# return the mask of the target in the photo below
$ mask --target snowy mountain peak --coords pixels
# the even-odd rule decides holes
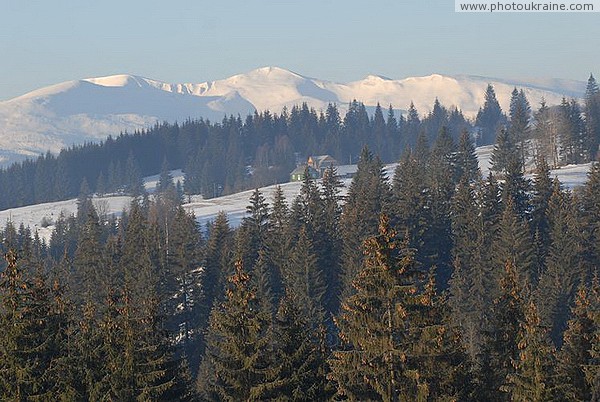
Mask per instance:
[[[93,78],[89,78],[82,80],[96,85],[107,87],[124,87],[130,85],[136,85],[139,87],[143,86],[143,84],[147,84],[147,80],[141,77],[130,75],[123,74],[119,75],[115,75],[100,77]]]
[[[277,66],[267,66],[219,80],[197,83],[168,83],[128,74],[113,75],[70,81],[40,89],[7,101],[0,101],[0,165],[49,151],[57,152],[63,147],[84,142],[97,141],[124,131],[132,132],[152,125],[159,121],[183,121],[189,118],[204,118],[219,122],[225,115],[241,115],[266,110],[278,113],[285,107],[289,108],[304,103],[317,110],[325,110],[330,102],[337,104],[341,114],[345,112],[347,105],[353,100],[361,101],[371,110],[377,103],[399,109],[406,109],[412,100],[421,116],[429,112],[436,98],[446,107],[459,107],[467,117],[474,117],[484,101],[485,89],[489,83],[493,84],[501,107],[507,111],[513,87],[523,88],[532,106],[544,98],[549,105],[560,104],[562,97],[581,96],[585,90],[585,82],[562,80],[539,80],[533,83],[468,76],[446,76],[438,74],[400,79],[394,79],[372,74],[359,81],[340,83],[306,77]]]
[[[392,79],[384,76],[371,74],[365,77],[363,81],[370,81],[374,82],[385,81],[392,81]]]

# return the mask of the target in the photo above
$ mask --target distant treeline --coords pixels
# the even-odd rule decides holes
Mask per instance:
[[[48,154],[0,170],[0,209],[73,198],[79,194],[82,184],[96,193],[118,192],[133,193],[140,191],[141,177],[158,173],[165,166],[182,169],[186,172],[185,193],[211,197],[260,186],[288,181],[290,172],[309,155],[330,154],[342,164],[355,163],[362,147],[366,145],[385,162],[396,162],[407,147],[414,148],[421,136],[430,143],[436,138],[441,128],[445,127],[455,141],[464,130],[469,131],[479,145],[493,144],[501,133],[511,131],[525,159],[528,148],[546,156],[553,165],[586,161],[595,158],[600,140],[600,98],[596,81],[590,77],[584,105],[565,99],[560,106],[549,107],[542,103],[538,111],[533,113],[523,91],[514,90],[508,115],[501,110],[492,86],[488,86],[482,106],[474,122],[467,120],[457,108],[448,109],[435,100],[431,112],[421,116],[412,103],[404,115],[396,116],[391,104],[387,111],[378,105],[371,117],[362,103],[354,101],[349,104],[347,113],[342,117],[335,104],[330,104],[325,111],[317,111],[304,104],[277,114],[267,111],[250,115],[245,118],[231,116],[217,123],[201,119],[175,124],[160,124],[133,134],[122,134],[102,142],[74,146],[55,155]]]

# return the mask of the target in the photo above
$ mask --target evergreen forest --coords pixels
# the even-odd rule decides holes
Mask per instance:
[[[321,116],[303,106],[275,117],[263,111],[245,119],[228,118],[218,125],[203,121],[159,125],[145,132],[81,146],[14,165],[0,172],[3,187],[16,189],[2,195],[2,205],[19,205],[77,195],[77,214],[59,217],[48,243],[26,227],[8,223],[2,231],[3,262],[0,267],[0,399],[12,401],[328,401],[585,401],[600,400],[600,162],[593,163],[584,186],[567,190],[549,172],[554,165],[595,160],[600,138],[600,94],[591,76],[583,110],[575,100],[533,112],[524,94],[515,90],[508,116],[502,113],[490,86],[475,125],[438,104],[422,120],[416,111],[396,120],[391,110],[385,120],[380,107],[370,119],[361,103],[353,103],[342,121],[333,105]],[[359,167],[345,194],[334,166],[317,182],[307,174],[295,199],[286,199],[280,187],[271,200],[256,189],[248,201],[247,214],[239,227],[231,226],[224,212],[204,228],[182,205],[186,193],[213,192],[217,182],[228,192],[282,180],[295,165],[295,154],[329,153],[340,159],[353,154]],[[92,193],[123,191],[135,195],[127,212],[117,219],[95,208]],[[475,152],[473,128],[479,141],[496,142],[492,156],[492,173],[482,178]],[[144,194],[141,175],[158,171],[162,171],[155,195]],[[174,185],[167,166],[184,168],[187,178],[182,190]],[[393,178],[383,174],[384,161],[399,160]],[[18,178],[45,185],[17,188]],[[524,172],[532,159],[535,166],[531,180]],[[555,141],[543,142],[555,130]],[[557,121],[567,127],[556,132]]]

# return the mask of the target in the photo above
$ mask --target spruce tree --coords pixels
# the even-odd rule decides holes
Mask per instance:
[[[211,313],[210,324],[207,336],[207,348],[198,379],[198,387],[201,397],[210,400],[238,401],[245,400],[254,400],[259,398],[270,366],[268,348],[271,340],[265,335],[268,329],[270,320],[269,314],[258,308],[254,290],[251,286],[251,277],[244,269],[240,261],[237,261],[234,275],[228,278],[229,283],[224,301],[216,305]]]
[[[558,399],[555,369],[555,351],[548,336],[547,329],[541,323],[535,304],[531,301],[524,306],[524,320],[521,324],[517,339],[518,351],[518,358],[512,361],[514,372],[508,372],[507,383],[502,389],[510,394],[510,400],[541,402]]]
[[[203,279],[203,285],[202,316],[208,317],[213,306],[218,298],[222,298],[226,284],[226,279],[229,275],[229,267],[231,255],[232,236],[226,214],[220,211],[210,228],[206,246]]]
[[[283,191],[280,186],[277,186],[273,195],[272,208],[269,215],[269,222],[267,235],[265,241],[265,250],[268,258],[273,270],[274,282],[272,285],[272,290],[278,300],[282,295],[282,271],[289,257],[291,234],[289,228],[289,213],[288,208]]]
[[[330,363],[332,370],[330,377],[336,384],[340,396],[355,400],[365,400],[380,399],[386,401],[399,401],[402,378],[404,374],[403,363],[407,357],[400,346],[406,333],[402,331],[406,322],[407,306],[416,289],[414,280],[417,274],[413,252],[408,249],[399,250],[395,232],[390,228],[387,217],[382,215],[379,226],[379,234],[368,239],[365,243],[365,257],[364,267],[352,283],[356,292],[343,301],[341,314],[336,320],[343,345],[342,350],[334,351]]]
[[[169,371],[172,359],[172,352],[164,329],[164,299],[159,290],[159,273],[151,255],[151,243],[149,225],[140,206],[134,200],[132,204],[126,230],[121,261],[123,272],[123,298],[124,352],[129,358],[126,364],[125,378],[130,387],[127,393],[129,397],[143,400],[160,398],[170,390],[174,383],[173,375]]]
[[[377,158],[365,147],[362,151],[357,172],[349,187],[340,223],[341,227],[343,243],[342,250],[342,298],[353,292],[351,283],[361,268],[363,257],[361,251],[362,242],[367,238],[377,232],[377,217],[388,207],[390,190],[382,169],[381,161]]]
[[[533,195],[531,200],[532,208],[532,216],[531,227],[535,237],[536,243],[536,254],[537,276],[544,270],[544,264],[550,243],[548,216],[547,210],[552,193],[552,183],[548,165],[545,159],[538,157],[536,160],[536,167],[532,184]]]
[[[331,313],[336,313],[339,306],[339,296],[341,289],[341,264],[342,242],[340,230],[340,225],[342,209],[340,192],[343,185],[337,174],[336,168],[332,166],[326,170],[323,177],[321,194],[323,215],[320,227],[322,234],[322,240],[320,253],[320,264],[322,268],[325,282],[327,283],[327,289],[324,302],[327,310]]]
[[[586,374],[585,369],[591,360],[591,352],[595,326],[592,316],[592,304],[590,299],[589,290],[585,286],[580,285],[575,299],[575,303],[571,310],[571,318],[568,323],[563,338],[563,343],[558,355],[558,363],[557,368],[561,394],[568,400],[586,401],[591,399],[590,387],[586,381]]]
[[[561,345],[562,335],[566,327],[570,312],[570,308],[573,302],[577,287],[584,279],[582,252],[583,248],[580,237],[580,229],[569,193],[562,192],[559,183],[555,181],[552,195],[549,201],[548,212],[550,235],[551,242],[545,263],[546,270],[541,274],[539,286],[540,313],[544,324],[551,328],[551,337],[557,346]]]
[[[467,130],[463,130],[460,135],[458,148],[456,155],[456,181],[459,182],[464,176],[469,183],[475,183],[481,179],[481,172],[479,166],[477,157],[475,152],[475,148],[468,131]]]
[[[428,229],[424,239],[424,243],[420,251],[423,256],[423,261],[426,265],[436,267],[436,279],[440,289],[445,290],[450,277],[452,260],[451,253],[452,245],[450,213],[451,209],[451,200],[454,193],[455,184],[456,154],[456,147],[446,127],[442,127],[432,150],[429,165],[429,182],[428,189],[430,201],[428,206],[429,210],[430,220],[427,225]]]
[[[257,387],[261,400],[286,400],[307,401],[326,400],[331,394],[331,389],[325,377],[326,364],[324,354],[319,345],[314,332],[311,328],[303,309],[300,299],[294,296],[294,291],[290,289],[290,294],[283,298],[279,306],[274,324],[274,355],[272,361],[272,368],[268,373],[266,381]]]
[[[585,121],[587,138],[586,144],[591,160],[597,160],[599,150],[600,138],[600,90],[594,77],[591,73],[586,87],[585,102]]]
[[[518,148],[522,164],[525,165],[527,154],[526,142],[529,138],[529,122],[531,113],[531,109],[523,90],[518,91],[515,87],[511,95],[510,108],[510,130],[509,132]]]
[[[486,89],[485,96],[485,102],[483,106],[477,114],[476,123],[480,130],[480,145],[494,144],[497,131],[500,127],[506,123],[506,119],[499,105],[493,86],[489,84]]]
[[[297,293],[297,297],[301,300],[305,315],[314,331],[325,322],[325,298],[327,287],[325,280],[324,274],[318,263],[318,258],[316,253],[305,229],[301,228],[296,241],[291,252],[289,260],[284,269],[283,274],[284,283],[287,289],[292,289]]]
[[[494,300],[493,309],[493,325],[489,337],[490,356],[489,369],[487,373],[486,385],[488,394],[491,398],[503,400],[498,396],[507,378],[516,372],[512,363],[519,359],[519,348],[517,340],[521,325],[525,321],[524,316],[523,299],[524,295],[517,269],[513,260],[506,260],[504,272],[499,282],[499,296]]]
[[[168,318],[170,331],[175,333],[179,340],[179,346],[183,352],[182,354],[188,356],[189,363],[194,369],[193,374],[199,363],[200,343],[202,339],[200,325],[202,321],[202,289],[203,275],[202,268],[201,243],[202,239],[193,214],[189,214],[180,206],[177,210],[171,228],[168,245],[168,268],[166,290],[169,297]]]
[[[7,264],[0,277],[0,374],[0,398],[4,400],[46,400],[53,399],[52,389],[54,385],[50,382],[56,379],[51,377],[51,369],[58,357],[67,351],[57,350],[57,330],[52,311],[52,296],[40,272],[33,275],[33,266],[22,266],[14,250],[9,250],[5,257]]]
[[[502,272],[502,268],[509,262],[515,267],[520,281],[527,281],[530,285],[535,274],[535,267],[534,250],[530,231],[526,223],[520,219],[516,212],[512,198],[508,198],[508,202],[501,216],[498,226],[498,231],[494,239],[492,246],[492,255],[494,267],[496,272]],[[497,278],[502,275],[496,275]]]

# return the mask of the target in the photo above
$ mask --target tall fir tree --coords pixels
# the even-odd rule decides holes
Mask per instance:
[[[377,158],[365,147],[362,151],[357,172],[350,185],[343,210],[341,221],[341,227],[343,243],[342,250],[342,298],[353,292],[351,284],[361,267],[362,263],[361,245],[364,240],[377,232],[377,216],[388,208],[390,191],[384,172],[381,161]]]
[[[586,380],[585,368],[591,360],[591,353],[595,324],[592,318],[592,304],[590,298],[590,291],[583,283],[579,288],[576,296],[574,305],[571,310],[571,317],[569,321],[563,337],[563,343],[558,355],[557,369],[561,395],[567,400],[587,401],[591,399],[591,395],[590,388]]]
[[[485,97],[485,102],[482,108],[478,112],[476,120],[476,124],[479,128],[480,132],[480,138],[478,142],[479,145],[484,145],[493,144],[496,138],[496,134],[501,127],[506,123],[506,118],[502,112],[493,87],[490,83],[486,88]]]
[[[591,73],[587,83],[585,98],[585,107],[584,111],[585,115],[585,121],[587,138],[586,144],[591,160],[597,160],[599,150],[600,138],[600,90],[594,77]]]
[[[255,296],[255,291],[251,285],[250,275],[244,269],[241,262],[237,260],[234,274],[228,278],[229,283],[224,301],[216,305],[211,313],[210,324],[207,336],[207,350],[200,368],[198,387],[201,397],[208,400],[223,400],[228,401],[255,400],[261,398],[262,388],[270,366],[269,337],[265,336],[269,326],[270,319],[268,313],[258,308],[258,301]]]
[[[507,377],[507,384],[502,388],[510,394],[510,400],[541,402],[558,399],[558,394],[555,369],[556,365],[555,358],[555,351],[548,336],[547,327],[542,325],[535,304],[531,301],[524,305],[524,320],[521,324],[517,338],[518,352],[518,358],[512,361],[514,372],[509,373]]]

